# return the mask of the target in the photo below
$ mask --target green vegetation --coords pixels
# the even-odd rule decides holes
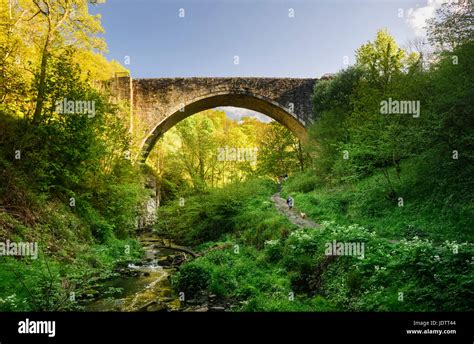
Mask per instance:
[[[117,265],[140,259],[142,253],[140,245],[134,240],[119,240],[113,239],[102,245],[94,244],[85,244],[73,246],[67,245],[72,252],[61,251],[54,254],[40,252],[38,259],[24,259],[20,261],[12,257],[4,257],[0,269],[0,288],[2,295],[0,299],[0,310],[5,311],[75,311],[83,309],[84,303],[100,295],[111,295],[117,291],[113,288],[104,286],[103,281],[118,275],[114,270]],[[125,249],[128,245],[131,254],[125,254]]]
[[[264,182],[249,181],[238,186],[243,196],[245,188],[249,194],[258,189],[256,199],[241,197],[240,211],[226,212],[226,229],[213,235],[221,237],[219,241],[206,241],[195,248],[204,255],[182,266],[178,274],[173,277],[175,289],[194,299],[202,290],[227,300],[234,305],[233,310],[254,311],[441,311],[472,309],[472,290],[473,278],[472,257],[474,250],[473,244],[448,239],[440,242],[419,235],[414,228],[397,234],[394,220],[385,218],[384,223],[392,226],[394,240],[390,240],[379,225],[382,221],[374,221],[370,228],[355,224],[345,224],[343,208],[337,195],[330,199],[329,192],[320,192],[326,198],[315,207],[313,193],[296,195],[296,204],[304,210],[316,210],[314,218],[324,218],[326,214],[338,214],[338,221],[323,221],[318,228],[298,229],[279,214],[268,200],[273,188]],[[170,225],[170,229],[179,224],[179,219],[187,218],[182,228],[193,228],[185,242],[191,242],[197,231],[201,231],[201,238],[206,236],[210,228],[221,228],[221,222],[208,219],[203,222],[204,216],[194,212],[194,216],[181,217]],[[326,244],[335,241],[364,243],[364,258],[349,256],[326,256],[325,251]],[[206,209],[208,214],[220,213],[227,204],[219,202],[219,195],[236,189],[236,185],[232,185],[215,194],[211,194],[200,198],[200,209]],[[171,205],[161,208],[161,218],[178,218],[176,212],[187,213],[186,206],[183,210]],[[429,217],[419,216],[422,221],[428,221]],[[172,229],[167,234],[177,233]],[[259,190],[255,184],[261,184]]]
[[[89,15],[87,2],[76,0],[48,2],[0,0],[0,86],[0,241],[38,243],[38,257],[0,256],[0,311],[82,310],[85,303],[99,294],[109,295],[117,291],[103,283],[122,265],[140,260],[143,252],[135,236],[144,203],[151,198],[144,186],[152,180],[157,182],[158,217],[154,230],[161,236],[192,247],[200,256],[185,261],[171,278],[174,291],[185,293],[187,301],[211,293],[237,311],[466,311],[474,309],[473,182],[474,45],[471,28],[472,4],[443,4],[439,18],[429,23],[428,37],[435,50],[432,54],[402,50],[386,30],[378,31],[374,40],[356,50],[356,64],[316,84],[312,101],[317,117],[310,128],[306,142],[300,142],[276,122],[263,123],[254,119],[230,120],[222,111],[210,110],[176,124],[160,141],[150,156],[145,169],[133,165],[127,156],[137,148],[124,123],[129,123],[129,103],[111,103],[106,82],[125,68],[104,58],[105,43],[97,35],[103,32],[98,16]],[[295,225],[276,208],[270,197],[278,190],[283,198],[291,195],[295,201],[294,213],[319,223],[314,228]],[[334,251],[338,243],[354,244],[349,253]],[[61,105],[70,101],[81,110],[66,111]],[[290,177],[280,186],[274,182],[287,173]]]
[[[103,83],[125,69],[116,62],[108,62],[101,54],[106,44],[96,36],[102,31],[98,17],[88,14],[88,4],[84,1],[69,1],[45,2],[0,0],[0,20],[2,27],[0,42],[0,178],[0,236],[2,244],[7,241],[38,243],[38,260],[27,257],[0,257],[0,310],[69,310],[79,308],[83,300],[101,290],[100,281],[110,276],[117,264],[138,259],[141,249],[135,240],[129,239],[134,232],[140,204],[146,195],[141,172],[124,157],[132,142],[123,123],[127,115],[126,104],[111,104]],[[70,111],[57,106],[68,102],[81,106]]]
[[[297,228],[278,213],[270,199],[276,186],[247,174],[247,180],[186,198],[186,206],[179,207],[176,200],[160,209],[158,229],[189,245],[196,245],[202,256],[183,265],[174,278],[175,289],[194,299],[204,292],[229,300],[235,310],[272,311],[466,311],[474,309],[473,227],[474,221],[472,174],[474,176],[473,121],[474,45],[469,23],[473,5],[451,4],[442,5],[440,19],[431,21],[428,34],[436,50],[430,57],[423,52],[409,53],[400,48],[386,30],[379,31],[374,41],[364,45],[356,51],[356,64],[317,84],[314,91],[313,104],[318,117],[310,129],[303,154],[294,149],[285,151],[296,162],[298,155],[305,158],[303,172],[297,164],[289,165],[285,171],[268,169],[266,175],[274,179],[280,173],[290,172],[290,178],[284,184],[281,195],[295,198],[296,212],[302,212],[320,224],[315,228]],[[330,243],[353,243],[363,247],[363,254],[335,255],[325,251]],[[277,155],[267,152],[258,157],[268,166],[278,166]]]
[[[459,199],[457,194],[447,196],[441,193],[434,192],[439,184],[436,179],[426,180],[423,175],[418,174],[419,166],[423,163],[416,159],[412,159],[401,164],[404,171],[401,181],[397,179],[395,169],[389,170],[389,174],[394,180],[394,187],[403,196],[403,206],[399,206],[398,200],[387,197],[390,191],[386,184],[386,179],[382,172],[353,183],[347,183],[339,185],[324,185],[311,175],[294,175],[283,188],[283,195],[291,194],[295,199],[298,209],[308,214],[308,216],[323,221],[334,221],[338,223],[347,225],[357,223],[377,232],[382,237],[395,240],[403,238],[409,239],[415,236],[441,242],[445,240],[467,241],[472,242],[473,237],[472,226],[473,205],[468,196]],[[303,189],[301,185],[315,185],[312,190]]]
[[[250,180],[246,182],[231,184],[221,189],[213,189],[208,194],[195,196],[187,198],[183,208],[177,201],[160,208],[158,212],[158,222],[156,226],[160,233],[167,235],[177,242],[189,245],[196,244],[202,244],[210,240],[214,241],[228,234],[232,234],[242,239],[245,243],[261,249],[265,241],[273,238],[277,234],[286,229],[288,224],[284,216],[275,212],[273,203],[269,200],[270,190],[275,188],[269,181]]]
[[[206,193],[209,189],[221,187],[230,183],[242,181],[249,177],[266,176],[273,178],[290,170],[302,168],[303,155],[299,141],[292,135],[290,131],[275,122],[263,123],[253,118],[244,117],[241,122],[227,118],[224,112],[220,110],[208,110],[186,119],[179,123],[167,132],[157,146],[151,153],[147,163],[150,168],[158,177],[158,197],[164,202],[174,198],[197,194]]]

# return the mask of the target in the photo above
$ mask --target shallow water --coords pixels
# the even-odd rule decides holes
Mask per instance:
[[[129,264],[127,268],[129,273],[133,273],[132,277],[127,273],[103,283],[107,287],[120,288],[121,292],[115,293],[113,297],[101,297],[90,302],[85,308],[86,311],[160,311],[170,311],[179,309],[180,305],[180,301],[173,291],[168,277],[176,270],[169,267],[161,266],[160,261],[178,252],[164,248],[155,248],[154,245],[163,245],[164,243],[162,238],[149,234],[141,235],[139,239],[145,251],[145,256],[140,265]]]

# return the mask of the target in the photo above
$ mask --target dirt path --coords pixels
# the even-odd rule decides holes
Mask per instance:
[[[290,222],[301,228],[317,227],[319,225],[307,218],[303,219],[298,211],[294,207],[291,211],[289,210],[285,199],[281,198],[279,193],[270,196],[276,207],[281,213],[287,217]]]

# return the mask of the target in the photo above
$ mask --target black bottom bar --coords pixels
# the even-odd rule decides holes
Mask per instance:
[[[105,343],[137,342],[142,341],[161,343],[167,340],[180,343],[184,341],[201,342],[252,342],[256,339],[263,340],[267,343],[274,340],[283,340],[286,336],[293,344],[297,341],[317,343],[321,342],[336,343],[347,341],[351,343],[380,342],[403,343],[473,343],[474,337],[473,325],[474,313],[0,313],[0,344],[21,343],[68,343],[80,341],[86,343],[93,343],[103,339]],[[22,326],[23,331],[29,326],[28,331],[36,331],[43,328],[43,334],[20,334],[18,329]],[[55,321],[53,338],[52,334],[52,328],[43,323],[32,323],[32,321]]]

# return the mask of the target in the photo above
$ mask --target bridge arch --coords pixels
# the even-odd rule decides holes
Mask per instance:
[[[291,108],[292,104],[284,104],[288,107],[264,96],[244,90],[221,90],[203,94],[183,103],[176,105],[170,109],[168,113],[161,117],[162,119],[148,134],[141,143],[139,155],[137,157],[137,162],[144,163],[157,141],[170,129],[178,123],[186,118],[203,111],[222,106],[230,106],[243,108],[259,112],[273,119],[286,127],[296,136],[301,140],[304,140],[306,136],[306,127],[307,123],[302,119],[295,115]]]
[[[133,79],[129,76],[119,76],[109,81],[112,100],[130,105],[130,120],[129,131],[139,145],[135,161],[144,162],[158,139],[168,130],[183,119],[202,111],[221,106],[234,106],[256,111],[265,114],[285,126],[301,139],[305,139],[306,129],[315,118],[311,97],[318,79],[310,78],[247,77],[193,77]]]

